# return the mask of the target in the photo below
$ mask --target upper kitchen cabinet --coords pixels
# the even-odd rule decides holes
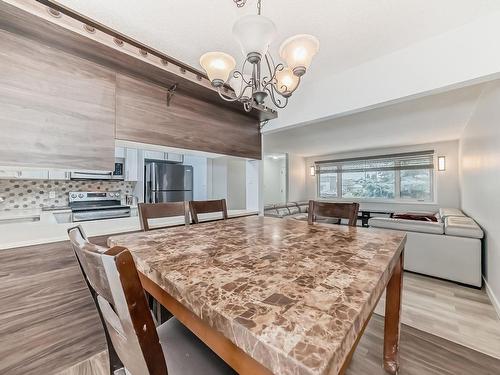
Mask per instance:
[[[115,87],[115,73],[92,62],[74,56],[32,40],[0,30],[0,47],[2,54],[0,61],[0,128],[0,165],[70,169],[101,170],[113,171],[114,161]]]
[[[179,89],[167,105],[167,88],[117,73],[116,82],[116,139],[210,152],[257,159],[261,159],[261,139],[258,120],[239,112],[183,94]]]

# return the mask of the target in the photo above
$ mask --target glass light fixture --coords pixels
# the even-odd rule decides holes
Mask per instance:
[[[280,56],[296,75],[301,76],[306,72],[312,62],[312,58],[316,55],[319,50],[319,42],[317,38],[311,35],[305,34],[299,34],[289,38],[283,42],[280,48]]]
[[[276,34],[276,28],[273,22],[269,19],[261,15],[247,15],[238,20],[233,27],[233,35],[240,45],[243,54],[250,62],[254,61],[258,61],[268,52],[269,46],[273,40]]]
[[[236,65],[235,59],[228,54],[221,52],[208,52],[201,56],[200,61],[200,65],[204,68],[213,86],[218,87],[222,86],[228,79],[231,73],[234,69]]]
[[[275,79],[275,86],[278,92],[279,92],[285,97],[290,96],[294,92],[297,87],[299,83],[299,77],[293,73],[293,71],[289,68],[284,68],[283,70],[276,72]]]
[[[311,166],[310,169],[310,176],[315,176],[316,172],[316,170],[315,166]]]
[[[238,101],[242,103],[246,111],[250,112],[255,104],[263,105],[268,97],[277,108],[284,108],[288,103],[289,99],[300,84],[302,77],[311,64],[312,59],[319,49],[319,42],[314,36],[303,34],[297,35],[288,39],[281,45],[280,54],[288,66],[280,62],[276,64],[269,51],[269,47],[276,34],[276,26],[271,20],[261,15],[262,0],[257,0],[257,15],[247,15],[238,20],[233,27],[233,35],[239,42],[244,59],[240,70],[234,70],[236,64],[233,57],[221,52],[208,52],[200,58],[200,63],[212,84],[216,88],[219,95],[223,100],[231,102]],[[222,88],[227,82],[233,89],[234,93],[224,93]],[[246,0],[233,0],[238,7],[244,7]]]
[[[438,171],[445,171],[446,169],[446,160],[445,156],[438,156]]]

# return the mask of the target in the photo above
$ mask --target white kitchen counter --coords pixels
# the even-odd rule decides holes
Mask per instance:
[[[60,213],[65,211],[20,210],[18,211],[8,211],[0,212],[0,220],[5,219],[16,219],[40,215],[40,221],[35,221],[4,223],[0,223],[0,250],[68,240],[67,229],[80,224],[89,237],[96,236],[121,233],[140,230],[139,216],[134,216],[126,218],[109,219],[83,222],[77,223],[57,223],[53,213]],[[151,220],[151,224],[155,225],[168,226],[182,225],[184,222],[184,217],[174,217],[170,218]],[[249,215],[258,213],[257,211],[249,210],[228,210],[229,217],[235,217]],[[201,216],[202,220],[208,220],[220,217],[220,214],[205,214]]]

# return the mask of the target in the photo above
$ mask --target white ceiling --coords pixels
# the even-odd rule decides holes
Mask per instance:
[[[278,35],[270,49],[276,57],[281,40],[298,33],[309,33],[318,37],[321,44],[320,51],[297,94],[283,113],[288,129],[275,133],[265,133],[265,150],[271,152],[290,152],[309,156],[367,148],[386,147],[457,139],[466,123],[482,87],[475,86],[401,103],[331,120],[293,128],[294,124],[304,123],[297,114],[311,113],[304,117],[312,120],[331,116],[329,104],[320,104],[324,110],[318,116],[306,100],[322,103],[316,98],[328,98],[335,102],[353,95],[357,98],[372,97],[366,93],[383,94],[394,102],[409,95],[401,88],[406,82],[414,92],[411,80],[390,80],[390,72],[385,71],[389,65],[375,63],[400,53],[407,57],[409,49],[420,51],[417,46],[443,36],[450,36],[445,48],[430,48],[431,53],[417,53],[407,74],[419,82],[429,74],[441,76],[448,71],[462,69],[444,62],[448,56],[439,55],[463,49],[463,40],[459,31],[465,27],[475,28],[500,11],[500,0],[263,0],[263,13],[276,23]],[[199,56],[208,51],[221,50],[241,59],[239,48],[231,33],[233,23],[241,16],[255,12],[256,0],[248,0],[245,8],[237,8],[232,0],[57,0],[62,4],[135,39],[199,69]],[[481,29],[472,34],[472,44],[482,46],[479,42],[489,33]],[[368,71],[355,79],[351,76],[364,65]],[[328,78],[338,77],[336,91],[328,84]],[[371,85],[365,81],[378,76],[383,81]],[[387,88],[396,90],[396,94],[386,95]],[[279,119],[268,125],[270,130],[274,125]],[[396,63],[391,69],[402,68]],[[490,44],[493,50],[497,44]]]
[[[321,72],[336,73],[460,26],[496,10],[500,10],[500,1],[495,0],[286,0],[263,0],[263,13],[274,21],[278,29],[278,36],[272,47],[275,55],[281,41],[289,36],[299,33],[308,33],[316,35],[321,43],[320,53],[305,80],[311,80],[321,77]],[[248,0],[245,8],[237,8],[231,0],[140,0],[58,0],[65,5],[129,36],[199,69],[199,56],[209,50],[220,50],[230,53],[237,59],[241,54],[231,34],[232,24],[242,15],[255,12],[256,0]]]
[[[464,88],[367,111],[335,119],[264,134],[264,152],[287,152],[304,156],[314,156],[366,149],[412,145],[458,139],[470,118],[476,106],[484,84],[480,84]]]

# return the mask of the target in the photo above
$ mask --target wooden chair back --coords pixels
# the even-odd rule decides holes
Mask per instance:
[[[348,226],[356,226],[358,215],[359,207],[359,203],[344,203],[324,202],[311,200],[309,201],[308,218],[308,223],[311,224],[316,221],[316,216],[325,217],[335,218],[342,219],[348,219]]]
[[[199,224],[199,219],[198,215],[205,213],[222,212],[222,219],[224,220],[228,219],[227,208],[225,199],[221,199],[219,200],[195,201],[190,201],[189,206],[192,219],[195,224]]]
[[[74,249],[81,263],[86,279],[97,295],[97,306],[101,313],[114,348],[118,356],[129,373],[133,375],[167,375],[167,368],[161,345],[131,253],[126,248],[117,246],[103,251],[101,247],[89,243],[78,228],[73,228],[68,231]]]
[[[189,217],[189,202],[169,202],[167,203],[139,203],[138,208],[142,231],[148,231],[151,229],[149,225],[149,219],[155,219],[168,217],[183,216],[184,218],[185,225],[189,225],[190,220]]]

